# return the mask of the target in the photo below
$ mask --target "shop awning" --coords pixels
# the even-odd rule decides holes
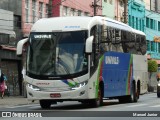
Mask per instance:
[[[6,50],[16,51],[16,47],[3,45],[0,45],[0,48]]]
[[[12,35],[16,35],[14,31],[7,30],[3,29],[0,29],[0,33],[2,33]]]

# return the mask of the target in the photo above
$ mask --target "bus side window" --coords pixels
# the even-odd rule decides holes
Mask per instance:
[[[102,40],[100,42],[100,53],[102,54],[107,51],[110,51],[111,50],[111,46],[112,42],[111,44],[112,40],[112,29],[110,27],[106,26],[102,26],[102,31],[101,36]]]
[[[136,39],[136,35],[133,33],[131,33],[131,38],[129,43],[129,47],[132,49],[136,49],[133,47],[135,47]]]
[[[113,46],[112,45],[115,41],[115,29],[110,27],[108,27],[107,31],[107,35],[108,47],[108,51],[113,51]]]
[[[146,41],[145,36],[141,36],[141,44],[140,48],[142,55],[145,55],[147,50]]]
[[[141,44],[141,36],[137,34],[136,33],[136,37],[135,48],[137,52],[137,54],[141,54],[140,50]]]
[[[127,32],[126,31],[122,31],[121,40],[122,38],[121,42],[122,40],[122,44],[123,52],[125,53],[129,52],[127,51],[128,49],[127,50],[128,46],[127,48],[128,41],[129,42],[127,38],[129,38],[127,36]]]
[[[112,40],[112,51],[121,52],[123,52],[121,40],[121,30],[119,29],[115,29],[114,32],[114,38]]]

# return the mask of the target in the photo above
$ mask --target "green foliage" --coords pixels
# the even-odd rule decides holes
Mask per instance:
[[[148,60],[148,72],[157,72],[158,68],[158,65],[156,61],[154,60]]]

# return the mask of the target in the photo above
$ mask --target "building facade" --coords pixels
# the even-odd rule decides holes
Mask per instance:
[[[22,12],[21,10],[22,6],[21,5],[21,1],[17,0],[1,0],[0,3],[0,71],[6,75],[8,80],[7,79],[7,83],[8,89],[11,95],[21,95],[22,93],[22,84],[21,65],[21,58],[17,57],[16,54],[16,44],[18,40],[22,38],[21,25],[21,16]]]
[[[136,29],[144,32],[145,18],[145,6],[144,1],[140,0],[128,0],[128,22],[129,26],[130,26]]]
[[[22,16],[23,14],[22,19],[22,27],[23,37],[28,37],[29,34],[32,26],[36,21],[42,18],[48,18],[49,4],[49,0],[22,0]]]
[[[145,31],[147,38],[147,50],[148,58],[151,59],[155,59],[160,66],[160,9],[159,11],[160,7],[160,0],[145,0],[145,4],[146,8],[145,17],[146,18],[145,21],[146,22],[145,27]]]
[[[115,20],[119,21],[124,22],[124,8],[125,10],[124,5],[124,0],[114,0],[115,2],[114,15],[115,13]]]
[[[107,18],[115,19],[115,0],[102,0],[102,9],[103,7],[102,12],[102,16],[109,17]]]
[[[94,0],[53,0],[52,3],[53,4],[52,7],[52,15],[53,17],[66,16],[94,16]],[[97,7],[95,11],[96,11],[96,15],[102,15],[102,9],[100,9],[100,8],[102,4],[102,0],[99,0],[96,4],[100,7]]]
[[[128,8],[127,4],[128,0],[103,0],[102,3],[102,9],[103,7],[102,12],[102,16],[105,16],[112,19],[122,22],[127,23],[128,19],[127,13],[128,15],[127,8],[128,10],[127,6]]]

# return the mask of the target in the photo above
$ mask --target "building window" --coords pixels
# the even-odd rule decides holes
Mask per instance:
[[[66,16],[67,16],[67,7],[65,5],[63,8],[63,15]]]
[[[17,15],[14,15],[14,27],[21,28],[21,16]]]
[[[146,17],[146,27],[149,28],[149,19],[150,18]]]
[[[123,0],[119,0],[121,1],[119,3],[121,7],[124,7],[124,4]]]
[[[82,11],[78,10],[78,16],[81,16],[81,12]]]
[[[89,13],[88,12],[84,12],[84,16],[89,16]]]
[[[112,0],[109,0],[109,3],[112,4]]]
[[[155,49],[155,42],[151,41],[151,51],[153,51],[154,53]]]
[[[46,13],[46,18],[48,18],[49,14],[48,16],[49,12],[49,6],[50,5],[46,4],[46,10],[45,15]]]
[[[136,18],[136,28],[138,31],[138,18]]]
[[[158,53],[160,53],[160,43],[158,43]]]
[[[34,0],[32,0],[32,18],[33,24],[35,22],[36,16],[36,1]]]
[[[160,31],[160,21],[158,21],[158,31]]]
[[[107,0],[104,0],[104,2],[107,2]]]
[[[134,22],[134,16],[132,16],[132,26],[134,29],[134,24],[135,20]]]
[[[156,11],[156,0],[150,0],[150,7],[151,11]]]
[[[131,26],[131,15],[129,15],[129,26]]]
[[[158,46],[157,42],[154,42],[154,47],[155,45],[154,49],[156,53],[157,51],[157,44]]]
[[[43,16],[43,3],[41,2],[39,2],[39,18],[42,18]]]
[[[144,33],[144,20],[142,20],[142,30]]]
[[[151,23],[150,28],[153,29],[154,23],[153,24],[153,19],[150,19],[150,25]]]
[[[29,0],[25,0],[25,13],[26,21],[28,24],[29,20]]]
[[[139,24],[139,30],[142,30],[142,26],[141,19],[139,21],[140,26]]]
[[[157,0],[157,1],[156,5],[157,3],[156,9],[157,7],[157,12],[160,13],[160,0]]]
[[[74,16],[75,15],[75,11],[72,7],[71,12],[71,16]]]
[[[151,45],[150,41],[147,40],[147,51],[150,51],[151,49]]]

